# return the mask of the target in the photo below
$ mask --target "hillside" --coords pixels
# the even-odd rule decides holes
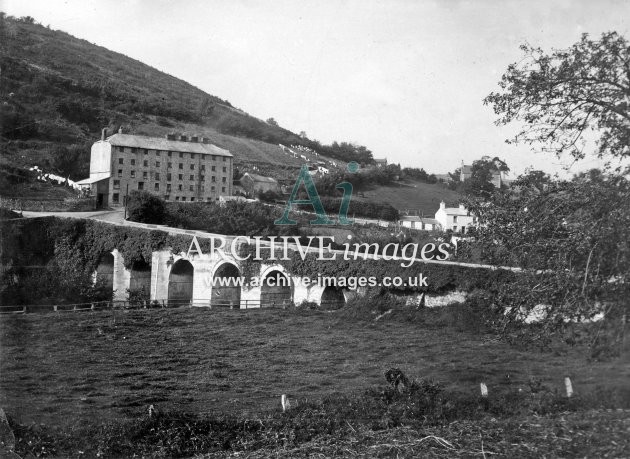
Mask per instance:
[[[122,127],[126,133],[159,136],[174,132],[208,137],[212,143],[233,152],[238,173],[251,171],[281,179],[294,180],[298,168],[306,162],[300,156],[323,161],[331,172],[331,181],[343,175],[347,161],[356,161],[368,165],[374,160],[366,147],[345,142],[324,145],[284,129],[273,122],[267,123],[231,106],[229,102],[136,60],[60,31],[52,30],[36,23],[32,18],[6,18],[0,14],[0,57],[3,63],[0,78],[0,172],[6,183],[0,193],[37,199],[41,197],[54,198],[59,191],[40,183],[34,188],[27,184],[8,181],[14,174],[2,171],[10,167],[26,168],[37,165],[52,173],[78,180],[89,176],[89,155],[91,144],[100,137],[102,128],[107,127],[111,133]],[[439,186],[413,183],[414,189],[389,186],[370,191],[371,186],[359,187],[371,201],[387,201],[399,209],[421,207],[424,212],[432,214],[435,203],[442,199],[450,199],[451,192]],[[300,147],[294,149],[295,154],[285,151],[279,144]],[[329,194],[335,196],[339,193],[332,185]]]
[[[432,218],[439,207],[441,201],[443,200],[450,205],[456,205],[461,197],[456,191],[451,190],[444,185],[439,183],[435,184],[429,184],[425,182],[412,180],[406,180],[399,182],[394,182],[388,185],[382,186],[376,186],[359,194],[358,196],[353,196],[353,199],[384,202],[391,205],[402,212],[409,210],[421,215],[427,216]]]
[[[84,178],[89,173],[89,148],[105,126],[112,132],[122,126],[126,133],[161,135],[171,132],[205,135],[218,145],[231,150],[237,157],[237,163],[264,164],[289,168],[298,168],[301,162],[284,154],[278,145],[302,145],[325,151],[327,147],[275,125],[267,123],[231,106],[229,102],[209,94],[181,80],[128,57],[72,36],[64,32],[49,29],[28,18],[17,19],[0,16],[0,57],[2,61],[0,80],[0,107],[2,120],[0,124],[2,163],[20,166],[40,165],[74,179]]]

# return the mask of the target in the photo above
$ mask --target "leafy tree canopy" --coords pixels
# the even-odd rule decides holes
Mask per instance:
[[[625,325],[617,319],[627,313],[630,282],[630,214],[627,203],[630,198],[630,183],[623,176],[606,174],[595,170],[580,175],[571,180],[556,181],[540,171],[532,171],[518,178],[509,189],[497,191],[488,199],[471,199],[466,206],[479,217],[480,225],[477,229],[477,241],[482,247],[484,261],[503,265],[516,265],[526,270],[512,282],[502,286],[492,302],[503,310],[501,327],[522,322],[533,309],[543,308],[546,315],[541,327],[535,330],[522,328],[521,332],[534,332],[533,338],[541,344],[554,333],[565,333],[567,338],[576,339],[575,333],[580,333],[579,321],[592,318],[601,313],[606,314],[606,319],[589,338],[595,350],[603,346],[609,351],[618,348],[602,341],[608,339],[617,340]],[[597,332],[612,326],[611,334]]]
[[[603,33],[599,40],[592,40],[587,33],[571,48],[545,53],[542,49],[524,45],[520,47],[525,54],[522,60],[509,66],[499,83],[501,90],[490,94],[484,100],[484,104],[491,105],[498,116],[496,125],[505,125],[514,121],[524,122],[524,127],[509,143],[523,142],[531,145],[541,144],[544,150],[553,152],[558,155],[568,153],[577,159],[584,158],[588,131],[598,131],[598,155],[621,158],[630,156],[630,46],[626,39],[615,32]]]
[[[146,191],[132,191],[128,198],[127,208],[129,217],[130,220],[142,223],[157,224],[162,224],[164,220],[166,212],[166,205],[164,200]]]

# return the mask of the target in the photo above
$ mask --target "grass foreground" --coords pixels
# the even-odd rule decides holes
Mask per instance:
[[[152,310],[6,316],[0,317],[0,405],[8,415],[16,437],[16,452],[23,457],[49,456],[64,457],[175,457],[230,455],[298,457],[302,456],[439,457],[499,455],[624,457],[630,455],[630,400],[628,355],[604,362],[587,361],[583,348],[564,348],[545,353],[506,345],[473,326],[475,322],[458,307],[417,310],[413,315],[357,318],[341,311],[293,310],[263,310],[233,311],[198,309]],[[385,382],[384,373],[390,368],[399,368],[412,380],[395,387]],[[570,400],[565,396],[563,379],[570,376],[576,393]],[[293,407],[284,414],[280,407],[280,395],[287,394]],[[478,395],[481,381],[489,387],[488,398]],[[149,417],[149,404],[156,409]]]

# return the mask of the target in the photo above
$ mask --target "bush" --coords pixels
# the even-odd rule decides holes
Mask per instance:
[[[0,208],[0,220],[11,219],[21,218],[23,216],[22,215],[11,210],[6,208]]]
[[[149,292],[144,289],[139,289],[131,290],[127,289],[129,301],[130,306],[141,307],[146,307],[150,305],[150,296]]]
[[[166,213],[166,205],[164,200],[146,191],[132,191],[129,196],[127,206],[129,220],[142,223],[157,224],[161,224],[164,222]]]
[[[282,195],[272,190],[269,190],[265,191],[259,191],[258,194],[258,198],[260,201],[273,203],[277,200],[282,199]]]

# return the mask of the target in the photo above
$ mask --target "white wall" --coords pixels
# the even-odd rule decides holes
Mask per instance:
[[[112,147],[110,143],[106,141],[97,141],[91,146],[90,169],[90,179],[102,179],[111,175],[111,160],[112,156],[111,153]]]

